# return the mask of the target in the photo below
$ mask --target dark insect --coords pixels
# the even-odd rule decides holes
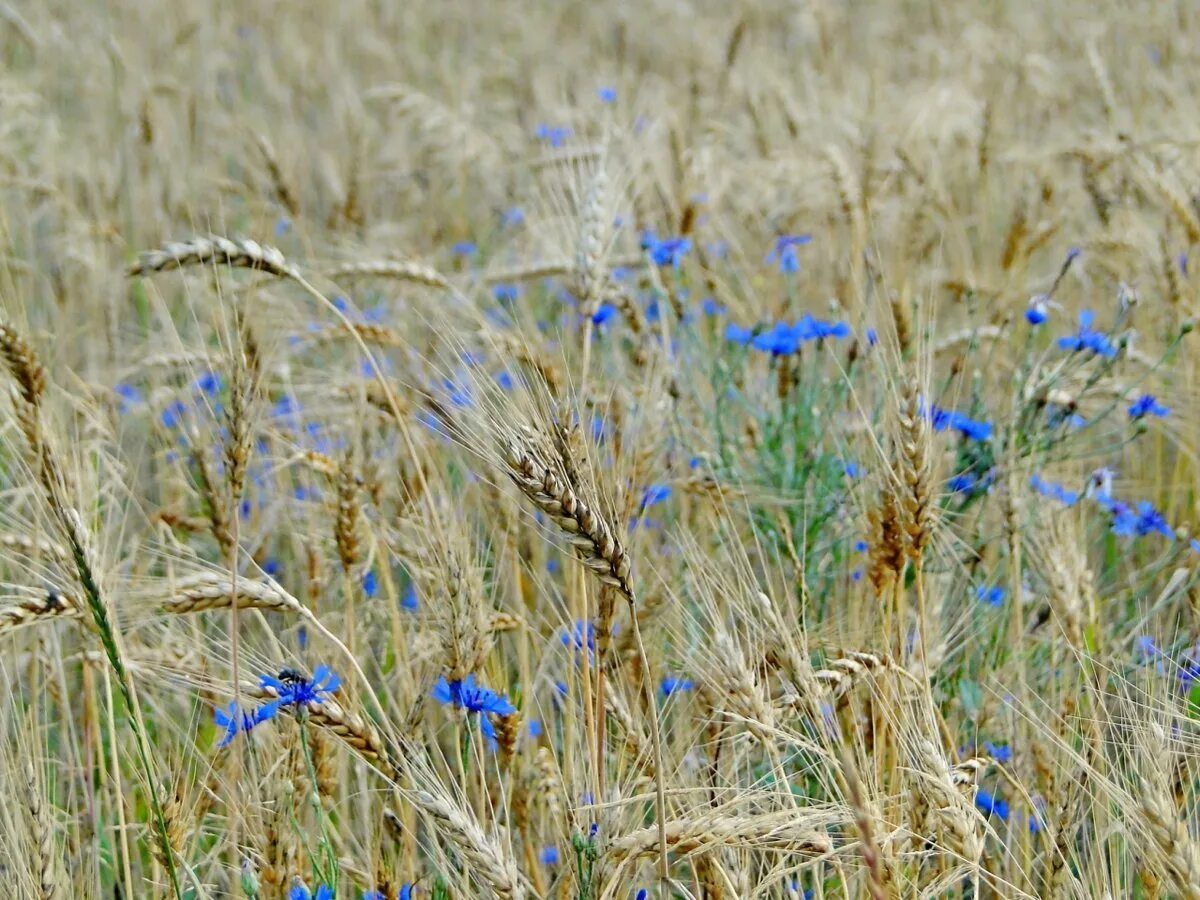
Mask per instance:
[[[297,670],[289,668],[283,668],[278,674],[278,680],[285,683],[297,684],[306,682],[308,680],[307,676]]]
[[[47,592],[44,609],[47,611],[58,610],[65,606],[62,595],[57,591],[52,589]]]

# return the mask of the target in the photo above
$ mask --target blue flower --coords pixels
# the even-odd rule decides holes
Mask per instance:
[[[853,479],[857,479],[863,474],[862,469],[858,464],[852,461],[843,461],[843,471],[846,477]]]
[[[499,372],[495,377],[496,384],[503,390],[506,391],[512,390],[516,382],[511,374],[507,370]]]
[[[869,544],[864,540],[859,540],[855,542],[854,547],[855,552],[861,553],[866,552],[869,548]]]
[[[669,499],[672,493],[672,487],[667,484],[655,484],[647,488],[643,493],[641,500],[641,509],[646,509],[657,505]]]
[[[940,432],[948,430],[955,430],[968,439],[981,442],[989,439],[992,431],[992,426],[990,422],[974,420],[963,414],[931,405],[927,414],[935,431]]]
[[[519,284],[513,283],[496,283],[492,289],[492,293],[495,300],[502,303],[510,303],[515,301],[519,298],[521,289]]]
[[[669,697],[677,693],[690,692],[694,686],[694,682],[690,679],[667,676],[662,679],[661,686],[661,692],[664,697]]]
[[[263,708],[289,705],[297,707],[324,702],[330,695],[338,690],[341,684],[341,678],[323,663],[315,668],[312,678],[306,678],[291,671],[279,677],[264,675],[259,678],[261,688],[273,690],[278,695],[276,699]]]
[[[256,710],[252,712],[243,712],[239,720],[236,714],[236,703],[232,701],[227,707],[214,710],[214,721],[217,726],[225,729],[225,733],[222,737],[217,746],[221,748],[228,746],[239,733],[246,733],[250,731],[256,726],[269,719],[272,715],[261,715],[261,710]]]
[[[318,886],[315,894],[310,893],[307,887],[301,884],[297,884],[290,889],[288,896],[288,900],[334,900],[334,893],[332,887],[325,885]]]
[[[650,256],[655,265],[679,268],[683,259],[691,249],[692,243],[690,238],[684,237],[668,238],[659,240],[653,231],[647,230],[642,234],[641,243],[643,248]]]
[[[726,340],[730,342],[742,345],[746,345],[750,343],[754,336],[752,329],[738,325],[733,322],[728,322],[724,334]]]
[[[141,404],[144,399],[140,391],[135,387],[123,382],[115,386],[114,391],[120,399],[119,412],[123,415],[129,412],[133,406]]]
[[[985,742],[985,749],[989,755],[995,759],[999,764],[1006,764],[1012,760],[1012,749],[1008,744],[999,745],[989,742]]]
[[[768,352],[775,356],[780,356],[794,353],[799,349],[800,341],[800,334],[785,321],[778,321],[768,330],[755,335],[750,342],[753,348],[762,352]]]
[[[981,789],[977,793],[975,799],[975,805],[982,812],[988,815],[994,815],[1002,820],[1007,821],[1009,814],[1009,807],[1006,801],[1000,800],[996,798],[991,794]]]
[[[586,648],[590,657],[595,649],[595,633],[593,624],[590,622],[576,621],[573,631],[568,629],[559,637],[564,647],[574,647],[577,652]]]
[[[1138,420],[1148,415],[1156,417],[1166,417],[1171,413],[1171,408],[1160,405],[1152,394],[1142,394],[1128,409],[1128,413],[1131,419]]]
[[[557,847],[553,846],[548,846],[542,850],[539,858],[542,864],[548,866],[553,866],[558,864],[560,860],[560,856]]]
[[[878,344],[878,336],[877,331],[873,328],[868,328],[866,331],[866,337],[868,344],[868,346],[873,347]]]
[[[947,487],[951,492],[969,494],[973,493],[977,484],[977,480],[971,473],[964,473],[951,477],[947,483]]]
[[[1035,326],[1043,324],[1047,320],[1048,316],[1049,298],[1044,294],[1038,294],[1031,297],[1027,308],[1024,315],[1028,323]]]
[[[1116,357],[1117,349],[1106,335],[1093,329],[1094,313],[1089,310],[1082,310],[1079,315],[1079,329],[1077,333],[1059,338],[1057,344],[1059,348],[1073,352],[1089,351],[1093,354],[1109,358]]]
[[[708,316],[717,316],[723,314],[725,308],[717,302],[711,297],[705,297],[701,302],[701,309],[704,314]]]
[[[211,397],[219,393],[222,387],[222,379],[216,372],[208,371],[199,375],[194,384],[196,389]]]
[[[648,892],[646,888],[641,888],[636,892],[635,900],[648,900]]]
[[[453,253],[460,256],[470,256],[476,253],[477,249],[476,244],[470,241],[461,241],[455,243],[452,248]]]
[[[404,609],[415,612],[418,608],[418,597],[415,584],[410,584],[407,590],[401,600],[401,605]]]
[[[777,263],[780,271],[785,274],[798,272],[800,267],[797,249],[810,243],[813,238],[808,233],[799,235],[782,235],[776,238],[773,249],[768,253],[764,260],[765,264],[772,265]]]
[[[177,399],[167,406],[161,414],[161,420],[164,426],[170,429],[174,429],[179,426],[187,412],[187,406]]]
[[[602,303],[591,317],[591,321],[596,325],[603,325],[615,317],[617,313],[616,307],[607,303]]]
[[[615,88],[610,86],[603,86],[597,89],[598,99],[603,103],[610,104],[615,102],[617,98],[617,92]]]
[[[562,147],[565,142],[571,135],[572,131],[569,127],[561,126],[549,126],[543,123],[538,125],[535,130],[535,137],[550,144],[551,147],[556,149]]]
[[[833,322],[816,319],[806,313],[794,327],[801,341],[814,340],[821,340],[831,338],[840,340],[849,337],[851,330],[846,322]]]
[[[1036,474],[1031,477],[1030,484],[1040,494],[1055,499],[1069,507],[1074,505],[1078,500],[1080,496],[1078,492],[1066,490],[1062,484],[1045,481]]]
[[[506,227],[514,227],[523,223],[525,219],[524,211],[519,207],[514,206],[505,211],[502,218],[502,224]]]
[[[373,598],[376,594],[378,589],[378,577],[373,570],[368,570],[362,577],[362,586],[364,594],[369,598]]]
[[[1152,533],[1156,533],[1173,540],[1175,536],[1175,532],[1166,521],[1163,515],[1148,501],[1139,501],[1136,507],[1137,517],[1134,527],[1138,536],[1145,536]]]
[[[497,745],[494,728],[487,714],[506,716],[515,713],[516,709],[505,697],[477,684],[474,675],[470,674],[463,680],[448,681],[445,677],[440,677],[432,692],[432,698],[444,704],[452,705],[457,709],[463,709],[470,713],[479,713],[480,729],[491,748],[495,749]]]
[[[539,737],[543,731],[542,723],[536,719],[531,719],[528,723],[528,733],[530,737],[535,738]]]
[[[1002,607],[1006,591],[1000,586],[993,586],[979,585],[976,589],[975,594],[976,598],[994,607]]]

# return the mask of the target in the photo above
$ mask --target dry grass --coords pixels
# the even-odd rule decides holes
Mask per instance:
[[[1200,456],[1192,271],[1200,235],[1200,15],[1185,4],[882,4],[420,4],[319,4],[205,9],[155,3],[0,5],[0,359],[6,384],[0,443],[0,666],[0,867],[11,897],[298,898],[324,884],[340,898],[844,898],[1200,898],[1200,543],[1194,539]]]

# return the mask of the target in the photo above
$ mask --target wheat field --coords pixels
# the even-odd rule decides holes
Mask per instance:
[[[1200,898],[1200,682],[1199,397],[1192,349],[1198,291],[1188,258],[1200,245],[1200,6],[1176,0],[683,2],[225,2],[0,2],[0,700],[0,893],[7,897],[316,900],[854,898]]]

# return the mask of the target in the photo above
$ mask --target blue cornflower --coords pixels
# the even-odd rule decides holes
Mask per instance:
[[[559,637],[564,647],[574,647],[577,652],[587,648],[589,658],[595,649],[595,634],[594,625],[590,622],[576,621],[573,631],[568,629]]]
[[[648,900],[648,892],[646,888],[641,888],[636,892],[635,900]]]
[[[282,216],[278,218],[274,228],[274,233],[276,238],[282,237],[286,233],[291,230],[292,224],[289,218]]]
[[[415,612],[418,608],[418,597],[415,584],[410,584],[407,590],[401,600],[401,605],[404,609]]]
[[[712,297],[705,297],[701,302],[700,306],[703,313],[708,316],[716,316],[721,315],[726,308],[720,304]]]
[[[683,259],[691,249],[692,243],[690,238],[682,237],[658,239],[653,230],[648,230],[642,233],[641,246],[650,256],[655,265],[679,268]]]
[[[412,900],[416,889],[413,883],[405,883],[401,885],[398,900]]]
[[[1089,310],[1082,310],[1079,315],[1079,329],[1077,333],[1059,338],[1057,344],[1059,348],[1073,352],[1089,351],[1094,354],[1109,358],[1116,357],[1117,349],[1105,334],[1093,329],[1094,313]]]
[[[531,738],[538,738],[543,732],[543,727],[541,721],[536,719],[531,719],[528,723],[528,733]]]
[[[161,420],[164,426],[170,429],[174,429],[178,427],[187,412],[187,407],[182,401],[176,400],[167,406],[161,414]]]
[[[470,241],[458,241],[452,247],[453,253],[460,256],[470,256],[476,253],[477,249],[476,244]]]
[[[598,99],[603,103],[610,104],[615,102],[617,98],[617,92],[615,88],[610,86],[603,86],[597,89]]]
[[[739,325],[733,322],[728,322],[724,334],[726,340],[730,342],[742,345],[746,345],[750,343],[754,336],[753,329]]]
[[[272,413],[273,417],[287,419],[294,418],[300,412],[301,406],[298,400],[292,394],[284,394],[277,400],[272,409]]]
[[[549,126],[543,123],[538,125],[535,130],[535,137],[548,143],[554,149],[560,148],[571,135],[572,131],[569,127],[561,126]]]
[[[799,271],[800,267],[797,249],[810,243],[813,238],[808,233],[799,235],[782,235],[776,238],[773,248],[764,259],[764,263],[768,265],[777,264],[781,273],[795,273]]]
[[[652,507],[666,501],[672,495],[672,487],[667,484],[655,484],[648,487],[643,493],[641,500],[641,509]]]
[[[661,266],[669,265],[677,269],[679,268],[683,259],[691,249],[691,238],[682,237],[662,240],[656,243],[650,250],[651,257],[655,264]]]
[[[332,887],[325,885],[318,886],[315,894],[310,893],[309,889],[302,884],[296,884],[290,890],[288,896],[288,900],[334,900],[334,893]]]
[[[495,300],[502,303],[510,303],[516,301],[520,295],[520,285],[515,283],[496,283],[492,289],[492,293]]]
[[[873,347],[878,344],[878,335],[876,329],[872,328],[867,328],[865,334],[868,346]]]
[[[798,351],[801,340],[801,333],[784,321],[778,321],[768,330],[755,335],[750,342],[753,348],[762,352],[768,352],[775,356],[789,355]]]
[[[602,303],[591,317],[591,321],[596,325],[603,325],[615,317],[617,313],[616,307],[607,303]]]
[[[123,382],[115,386],[114,391],[120,399],[119,408],[119,412],[123,415],[129,412],[132,407],[142,403],[144,398],[140,391],[135,387]]]
[[[963,473],[950,478],[947,483],[947,487],[951,492],[969,494],[973,492],[977,484],[977,480],[971,473]]]
[[[868,542],[860,539],[853,544],[853,549],[857,552],[861,553],[866,552],[869,548]]]
[[[560,860],[560,855],[556,846],[548,846],[543,849],[540,855],[540,862],[544,865],[549,866],[553,866],[558,864]]]
[[[996,798],[991,794],[981,789],[977,793],[974,801],[977,808],[982,812],[989,815],[994,815],[1002,820],[1007,821],[1009,814],[1009,807],[1007,802]]]
[[[340,688],[341,678],[327,666],[323,664],[316,667],[311,678],[306,678],[293,672],[281,673],[281,677],[262,675],[259,680],[261,688],[273,690],[277,694],[277,698],[262,709],[270,707],[278,708],[285,705],[301,706],[323,702]]]
[[[208,371],[199,375],[194,384],[196,389],[211,397],[219,393],[222,387],[222,380],[218,373]]]
[[[246,733],[250,731],[257,725],[271,717],[271,715],[262,716],[259,709],[252,712],[243,712],[239,720],[236,711],[236,703],[231,701],[228,707],[218,709],[214,711],[214,721],[217,726],[225,729],[225,733],[222,737],[217,746],[221,748],[228,746],[239,733]]]
[[[661,686],[661,692],[664,697],[669,697],[676,693],[690,692],[695,685],[691,679],[667,676],[662,679]]]
[[[1050,303],[1049,297],[1044,294],[1037,294],[1030,298],[1029,303],[1024,315],[1028,323],[1035,326],[1043,324],[1047,320]]]
[[[862,476],[863,472],[862,468],[856,463],[852,461],[843,461],[843,471],[846,477],[852,479],[856,479]]]
[[[1008,744],[999,745],[989,742],[985,742],[985,749],[989,755],[995,759],[999,764],[1006,764],[1012,760],[1012,749]]]
[[[1067,506],[1073,506],[1079,499],[1079,492],[1066,490],[1062,484],[1045,481],[1036,474],[1031,477],[1031,485],[1039,494],[1053,498]]]
[[[846,322],[832,322],[817,319],[806,313],[797,323],[794,328],[800,341],[821,340],[831,338],[840,340],[850,336],[851,330]]]
[[[1158,403],[1156,397],[1150,394],[1142,394],[1128,409],[1128,413],[1131,419],[1138,420],[1148,415],[1156,417],[1166,417],[1170,414],[1171,409]]]
[[[512,390],[516,383],[511,373],[505,370],[496,374],[495,379],[496,383],[502,390],[507,391]]]
[[[1174,539],[1175,532],[1166,521],[1164,516],[1148,501],[1139,501],[1136,506],[1137,518],[1134,527],[1138,536],[1145,536],[1153,533],[1157,533],[1169,539]]]
[[[992,431],[991,422],[976,420],[955,411],[946,410],[932,404],[927,413],[934,430],[939,432],[949,430],[955,430],[968,439],[981,442],[989,439]]]
[[[1132,536],[1137,529],[1138,518],[1127,504],[1108,498],[1100,498],[1101,505],[1112,515],[1111,528],[1112,533],[1118,536]]]
[[[994,607],[998,607],[1002,606],[1005,596],[1005,590],[999,586],[993,586],[979,585],[976,589],[975,594],[976,598]]]
[[[516,709],[505,697],[477,684],[474,675],[470,674],[463,680],[448,681],[445,677],[440,677],[432,692],[432,697],[442,703],[452,705],[457,709],[463,709],[470,713],[478,713],[480,729],[492,750],[497,746],[494,727],[487,714],[506,716],[515,713]]]
[[[364,594],[369,598],[375,597],[378,589],[378,577],[373,570],[368,570],[362,577],[362,586]]]
[[[525,219],[524,211],[519,207],[514,206],[505,211],[502,218],[502,224],[506,227],[514,227],[523,223]]]

